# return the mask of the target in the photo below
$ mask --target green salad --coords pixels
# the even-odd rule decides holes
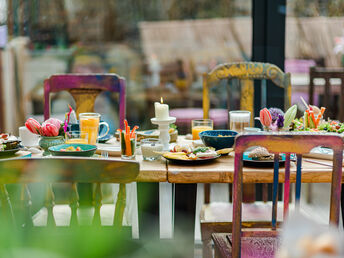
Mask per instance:
[[[314,128],[304,127],[304,123],[303,118],[298,118],[300,119],[294,119],[292,123],[292,131],[301,131],[320,132],[326,132],[343,133],[344,131],[344,123],[341,123],[337,121],[324,121],[319,124],[317,128]]]

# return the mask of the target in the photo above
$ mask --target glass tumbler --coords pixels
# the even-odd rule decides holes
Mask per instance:
[[[239,133],[244,132],[244,128],[250,126],[251,113],[250,111],[245,111],[239,110],[235,111],[230,111],[229,114],[229,129],[235,131]]]
[[[141,143],[141,150],[143,158],[143,160],[150,161],[152,161],[160,159],[161,155],[162,154],[156,153],[163,151],[163,146],[162,142],[158,139],[148,138],[150,139],[145,139],[141,140],[140,145]]]
[[[196,120],[192,120],[192,138],[193,140],[197,140],[200,139],[199,134],[201,132],[209,130],[213,130],[213,120],[209,119],[200,119]]]
[[[136,134],[132,135],[126,135],[124,131],[122,131],[120,135],[121,154],[121,158],[127,160],[135,159],[136,153],[136,140],[137,142]]]

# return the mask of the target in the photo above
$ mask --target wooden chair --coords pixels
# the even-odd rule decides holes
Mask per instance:
[[[26,159],[5,160],[0,160],[0,192],[2,215],[5,220],[17,227],[31,227],[36,225],[59,226],[78,226],[79,200],[77,188],[77,183],[96,183],[94,203],[94,208],[92,224],[98,226],[108,223],[112,220],[112,225],[118,228],[122,227],[123,221],[123,216],[126,203],[126,183],[134,182],[139,172],[139,163],[130,161],[120,161],[93,159],[71,158],[34,158]],[[33,217],[31,213],[31,199],[28,185],[37,182],[46,184],[46,194],[44,204],[46,211],[41,210]],[[105,210],[102,204],[102,196],[101,183],[119,183],[120,185],[116,204],[106,205]],[[54,205],[54,196],[53,185],[59,183],[70,183],[71,187],[69,207],[66,205]],[[13,203],[9,196],[5,187],[9,184],[21,184],[21,191],[19,203]],[[65,222],[60,218],[66,218],[65,214],[70,214],[70,221]],[[19,207],[19,212],[15,213],[13,207]]]
[[[277,66],[268,63],[250,62],[242,62],[238,63],[231,63],[221,64],[215,67],[211,72],[203,74],[203,118],[209,118],[210,100],[210,89],[218,84],[221,80],[225,80],[239,79],[241,86],[240,110],[250,110],[252,121],[254,116],[254,80],[270,80],[279,87],[285,89],[284,105],[286,110],[290,106],[291,96],[291,89],[290,74],[282,72]],[[205,205],[203,205],[200,218],[201,224],[201,232],[203,244],[203,257],[209,257],[211,253],[211,233],[218,232],[228,232],[228,229],[231,228],[231,217],[222,216],[229,213],[225,212],[232,209],[232,203],[213,203],[209,204],[210,200],[210,185],[205,183]],[[265,216],[269,208],[263,203],[254,203],[251,205],[245,205],[245,208],[252,213],[244,217],[245,221],[256,221]],[[247,200],[255,200],[255,185],[245,185],[245,195]],[[267,184],[263,184],[263,200],[267,201]]]
[[[290,187],[291,180],[296,181],[295,204],[296,210],[300,210],[300,199],[302,171],[302,155],[310,152],[311,149],[318,146],[322,146],[332,148],[334,153],[333,158],[333,168],[331,188],[330,217],[330,222],[338,226],[340,210],[343,148],[343,141],[341,137],[336,135],[302,134],[286,134],[275,135],[268,134],[252,135],[241,135],[236,138],[235,159],[235,166],[233,182],[233,216],[232,233],[228,234],[215,233],[212,236],[215,246],[215,257],[222,257],[273,257],[278,245],[277,239],[278,235],[276,219],[277,215],[278,184],[281,179],[284,181],[283,216],[284,220],[288,215],[289,209]],[[264,231],[254,230],[256,231],[243,230],[242,213],[243,156],[244,151],[251,146],[262,146],[268,149],[274,156],[273,202],[270,229]],[[279,174],[279,154],[284,152],[286,156],[284,177]],[[296,176],[290,174],[290,168],[291,154],[296,154],[297,163]]]
[[[251,114],[254,114],[254,98],[253,100],[254,93],[253,80],[271,80],[275,85],[284,89],[285,91],[284,105],[286,109],[290,106],[291,96],[291,88],[290,73],[283,73],[277,66],[268,63],[252,62],[240,62],[238,63],[231,63],[221,64],[215,67],[211,72],[203,74],[203,105],[204,119],[209,118],[210,101],[209,100],[209,90],[217,84],[220,80],[227,79],[239,79],[241,84],[241,92],[240,109],[251,111]]]
[[[48,119],[50,116],[50,92],[68,91],[73,97],[76,103],[76,109],[77,117],[80,113],[87,112],[94,112],[94,103],[97,96],[103,91],[118,92],[119,94],[119,125],[122,130],[124,127],[124,123],[126,106],[125,79],[115,74],[63,74],[59,75],[54,75],[44,81],[44,120]]]
[[[344,119],[344,68],[333,68],[315,67],[311,67],[309,73],[310,77],[309,92],[309,103],[314,105],[314,94],[315,92],[314,87],[315,83],[315,79],[321,78],[325,80],[324,91],[323,89],[324,94],[323,105],[329,109],[329,112],[327,112],[327,115],[332,118],[337,118],[342,122]],[[335,107],[336,102],[332,100],[333,94],[333,88],[330,82],[331,78],[337,78],[341,80],[340,91],[338,92],[339,98],[338,103],[339,101],[339,108]],[[339,114],[337,114],[336,110],[339,110]]]

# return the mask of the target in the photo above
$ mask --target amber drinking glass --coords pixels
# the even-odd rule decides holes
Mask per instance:
[[[192,120],[192,136],[193,140],[197,140],[201,138],[199,138],[199,133],[205,131],[209,130],[213,130],[213,120],[209,119],[199,119],[197,120]]]

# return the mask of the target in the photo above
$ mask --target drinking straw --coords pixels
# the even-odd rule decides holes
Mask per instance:
[[[302,96],[300,96],[300,98],[305,106],[306,106],[306,110],[307,109],[310,107],[308,105]]]

